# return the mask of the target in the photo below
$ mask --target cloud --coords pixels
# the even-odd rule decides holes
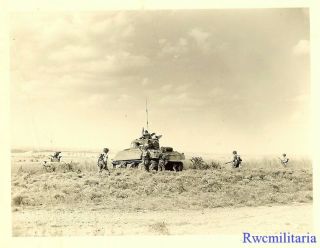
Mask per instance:
[[[163,91],[167,91],[171,90],[173,86],[170,84],[166,84],[162,86],[161,89]]]
[[[177,92],[185,91],[189,89],[192,85],[191,83],[181,83],[181,85],[177,86],[176,89]]]
[[[87,97],[81,99],[76,103],[83,107],[97,107],[104,106],[107,100],[109,100],[109,96],[106,94],[102,94],[94,93]]]
[[[119,12],[115,14],[110,18],[103,18],[96,20],[92,20],[93,24],[90,28],[90,32],[95,34],[100,35],[108,33],[109,37],[111,41],[115,41],[114,37],[118,41],[119,38],[126,38],[133,35],[134,33],[134,29],[133,25],[130,21],[126,14],[122,12]]]
[[[204,107],[207,103],[207,99],[206,99],[202,97],[194,96],[193,94],[185,92],[180,92],[182,93],[174,94],[167,94],[160,99],[160,104],[164,106],[173,106],[178,107],[184,109],[193,110],[199,107]]]
[[[161,48],[160,53],[159,51],[159,56],[165,56],[170,55],[174,57],[174,58],[178,58],[181,55],[187,52],[189,48],[188,47],[188,43],[187,39],[183,38],[179,38],[179,40],[173,44],[167,40],[165,39],[161,39],[157,42],[160,44]]]
[[[138,73],[145,67],[149,65],[150,59],[145,56],[132,54],[128,52],[124,51],[120,51],[108,54],[98,57],[95,59],[84,59],[83,57],[88,56],[84,54],[82,55],[74,55],[77,57],[69,58],[71,57],[58,56],[50,57],[51,61],[44,65],[40,65],[38,69],[35,69],[50,74],[61,75],[72,74],[76,77],[81,77],[86,75],[93,78],[99,76],[99,75],[106,76],[122,75],[123,76],[133,75]],[[32,73],[33,77],[38,77],[37,74]]]
[[[75,44],[77,45],[68,45],[57,51],[52,53],[49,53],[48,58],[49,60],[56,61],[66,61],[64,62],[70,61],[68,62],[75,60],[91,60],[96,58],[100,56],[100,55],[99,51],[95,48],[91,46],[86,46]]]
[[[31,64],[29,62],[45,64],[55,62],[71,62],[75,63],[79,60],[90,60],[101,59],[108,55],[116,53],[127,52],[130,45],[128,41],[134,34],[134,28],[131,20],[122,12],[117,12],[112,14],[109,13],[92,15],[87,13],[79,14],[55,14],[45,15],[41,14],[27,15],[17,15],[12,21],[12,30],[11,34],[13,39],[12,45],[12,49],[19,59],[19,63]],[[29,57],[27,51],[34,55]]]
[[[103,13],[77,13],[57,14],[53,13],[46,15],[40,13],[26,14],[16,14],[12,19],[11,63],[13,94],[16,99],[36,98],[43,100],[43,97],[51,98],[68,95],[76,95],[81,93],[83,97],[90,97],[93,93],[93,97],[88,100],[92,103],[98,102],[101,97],[94,94],[107,89],[111,85],[117,84],[119,87],[128,83],[134,77],[140,74],[150,63],[150,59],[143,54],[135,53],[134,49],[130,49],[131,40],[135,33],[135,29],[132,21],[126,13],[120,12],[105,12]]]
[[[208,95],[209,97],[216,98],[216,97],[218,98],[222,96],[225,96],[226,95],[225,91],[222,88],[218,87],[214,87],[216,88],[211,88],[213,89],[209,90]]]
[[[150,79],[148,78],[143,78],[141,82],[142,85],[145,86],[149,85],[150,83]]]
[[[299,9],[285,10],[268,9],[263,11],[251,10],[232,10],[229,14],[221,15],[220,11],[179,11],[141,12],[137,11],[119,12],[108,11],[88,12],[49,12],[41,14],[37,12],[11,13],[16,16],[12,19],[11,55],[12,105],[14,143],[19,144],[24,141],[23,133],[25,125],[32,116],[32,111],[41,118],[37,124],[41,132],[45,134],[49,126],[61,134],[61,143],[73,140],[73,135],[66,139],[73,130],[77,145],[87,145],[88,136],[101,137],[101,133],[107,134],[97,143],[109,142],[116,145],[120,138],[115,136],[115,130],[131,129],[136,121],[138,126],[145,116],[144,108],[146,96],[153,114],[150,118],[153,123],[167,132],[175,134],[180,132],[179,136],[172,135],[174,141],[187,135],[182,133],[199,128],[201,132],[194,137],[206,137],[207,131],[212,132],[213,140],[216,135],[225,136],[226,143],[240,133],[239,140],[246,136],[248,141],[258,139],[260,130],[272,120],[277,120],[274,131],[270,129],[270,137],[290,127],[291,112],[298,111],[293,117],[300,126],[296,129],[292,129],[292,133],[301,133],[304,116],[299,117],[299,111],[307,109],[305,97],[296,95],[307,93],[309,88],[309,64],[305,63],[301,65],[292,60],[293,52],[298,55],[305,54],[309,41],[299,41],[309,36],[308,20],[304,17]],[[139,118],[128,125],[127,119],[123,118],[124,112]],[[274,92],[274,87],[279,83],[287,90]],[[292,103],[283,104],[286,98],[295,98]],[[254,140],[247,145],[254,147]],[[273,36],[273,42],[265,42]],[[209,149],[204,146],[198,149]],[[291,28],[295,24],[298,28]],[[187,142],[180,142],[183,146]]]
[[[188,34],[194,41],[197,44],[198,48],[202,50],[203,51],[208,51],[211,47],[209,40],[210,36],[210,33],[204,31],[198,28],[193,28]]]
[[[128,95],[124,93],[120,95],[117,100],[119,102],[125,102],[129,101],[131,97]]]
[[[67,13],[63,14],[50,13],[52,14],[34,13],[32,15],[24,14],[14,15],[12,19],[12,34],[16,41],[33,42],[38,48],[47,49],[49,45],[57,49],[73,43],[80,44],[89,44],[101,47],[101,45],[109,45],[104,47],[104,49],[108,49],[110,45],[118,46],[126,40],[134,35],[135,31],[133,23],[126,13],[122,12],[111,12],[109,13],[97,13],[93,14],[89,13]]]
[[[102,58],[97,60],[84,62],[78,65],[78,71],[82,71],[90,73],[102,73],[110,75],[111,74],[130,74],[135,73],[137,69],[147,66],[149,62],[149,60],[147,57],[138,55],[131,54],[128,52],[118,52],[118,53],[107,55]]]
[[[293,48],[293,54],[297,56],[301,56],[308,55],[310,51],[309,52],[310,48],[310,44],[309,40],[300,40]]]

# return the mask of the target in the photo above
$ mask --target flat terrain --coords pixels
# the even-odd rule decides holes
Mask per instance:
[[[14,236],[107,235],[146,234],[150,235],[201,234],[231,234],[244,231],[273,231],[306,232],[312,230],[312,203],[313,199],[312,176],[312,169],[307,160],[295,161],[287,168],[280,167],[277,160],[257,160],[245,163],[242,169],[232,169],[228,166],[220,166],[207,169],[187,169],[178,173],[169,171],[163,172],[147,172],[136,169],[111,169],[110,174],[97,172],[94,155],[83,155],[83,159],[69,165],[62,163],[57,165],[54,171],[45,170],[39,161],[43,158],[32,155],[15,157],[12,163],[12,223]]]
[[[13,236],[53,236],[60,235],[70,236],[79,235],[128,235],[132,234],[155,235],[185,235],[208,234],[236,234],[244,232],[249,232],[256,233],[263,232],[272,233],[288,231],[292,233],[305,233],[313,231],[312,220],[312,204],[295,204],[284,206],[272,206],[229,208],[223,208],[199,210],[167,211],[150,211],[126,212],[106,209],[100,206],[89,206],[85,209],[71,208],[62,208],[58,207],[51,209],[25,209],[21,211],[13,213]]]

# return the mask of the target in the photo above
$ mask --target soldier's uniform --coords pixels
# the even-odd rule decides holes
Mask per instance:
[[[150,163],[149,170],[157,170],[158,166],[158,165],[157,161],[153,160],[151,160]]]
[[[241,164],[242,160],[240,156],[241,155],[238,155],[236,151],[233,151],[233,157],[234,155],[232,162],[234,168],[239,168]]]
[[[167,159],[165,154],[163,153],[162,152],[159,156],[159,160],[158,171],[165,171],[165,166],[167,162]]]
[[[152,148],[157,150],[160,149],[159,140],[157,137],[153,137],[151,140]]]
[[[97,163],[99,170],[100,173],[104,170],[108,171],[110,175],[110,172],[107,166],[108,158],[108,154],[109,150],[108,148],[104,148],[103,151],[104,152],[100,154],[98,159],[98,163]]]
[[[54,155],[51,156],[50,159],[51,162],[60,162],[62,156],[60,156],[61,151],[60,153],[60,151],[56,152],[55,151]]]
[[[142,156],[142,162],[145,170],[149,171],[149,168],[151,160],[151,155],[148,149],[146,147],[143,149]]]
[[[286,154],[283,154],[281,159],[280,160],[282,165],[286,167],[289,161],[289,160],[286,156]]]
[[[152,137],[152,135],[146,130],[145,130],[142,137],[141,138],[147,139],[151,139]]]

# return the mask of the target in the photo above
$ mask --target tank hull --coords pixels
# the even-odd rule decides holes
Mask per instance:
[[[119,167],[125,167],[138,168],[141,163],[142,165],[142,150],[138,148],[130,148],[121,151],[116,154],[112,162],[114,168]],[[176,151],[170,151],[162,152],[166,157],[167,162],[165,166],[165,170],[175,170],[179,171],[183,170],[183,160],[185,160],[185,155]],[[153,169],[157,169],[159,161],[159,157],[161,153],[161,149],[149,149],[151,161],[151,164],[153,164]]]

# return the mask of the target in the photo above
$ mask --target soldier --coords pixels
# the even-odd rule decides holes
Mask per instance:
[[[149,168],[151,160],[151,155],[149,151],[147,146],[145,146],[144,148],[143,146],[142,155],[142,162],[145,170],[148,171],[149,171]]]
[[[59,151],[57,152],[56,152],[52,155],[50,157],[50,161],[53,162],[60,162],[62,156],[59,154],[62,152]]]
[[[286,167],[289,161],[288,157],[287,159],[285,152],[283,155],[282,153],[282,158],[279,157],[281,164],[285,167]]]
[[[99,168],[99,170],[100,174],[103,170],[109,171],[108,172],[110,176],[110,172],[107,166],[108,156],[109,149],[108,148],[104,148],[103,151],[104,152],[100,154],[98,160],[97,164]]]
[[[233,151],[233,160],[226,163],[224,164],[232,163],[233,167],[235,168],[239,168],[241,164],[242,160],[240,156],[240,155],[237,154],[237,151]]]
[[[146,130],[145,129],[142,137],[145,139],[151,139],[152,137],[151,133],[150,135],[149,132]]]
[[[152,149],[156,149],[156,150],[160,149],[159,140],[157,137],[157,136],[153,137],[152,136],[151,143]]]
[[[165,166],[167,162],[167,160],[166,156],[162,151],[159,156],[159,160],[158,171],[165,171]]]
[[[141,142],[136,141],[132,143],[132,148],[139,148],[141,144],[139,143]]]

